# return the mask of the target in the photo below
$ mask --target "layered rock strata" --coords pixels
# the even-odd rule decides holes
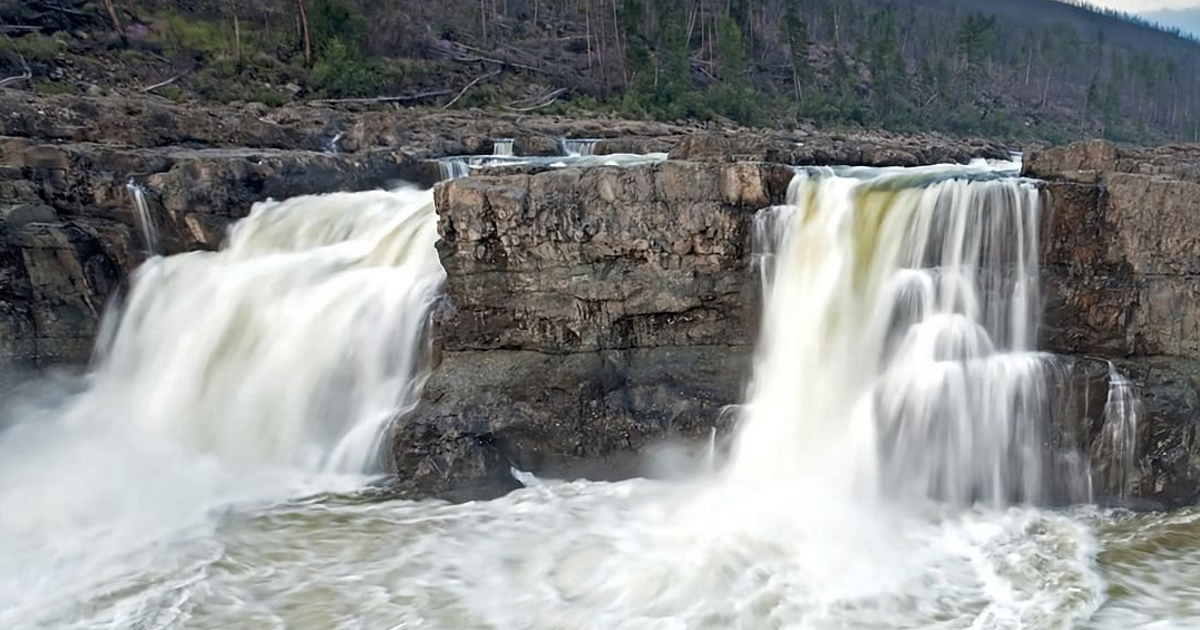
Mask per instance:
[[[393,467],[403,488],[420,493],[465,487],[503,489],[513,468],[553,476],[624,476],[654,472],[638,454],[667,440],[706,446],[713,435],[723,435],[736,416],[724,410],[744,399],[761,302],[751,252],[751,224],[758,209],[783,202],[794,169],[765,163],[669,161],[654,165],[553,170],[517,169],[440,184],[435,194],[440,220],[440,255],[448,276],[443,310],[436,317],[435,364],[419,407],[396,423],[391,441]],[[1129,482],[1106,437],[1109,370],[1105,361],[1062,356],[1045,369],[1051,431],[1046,436],[1047,497],[1051,500],[1092,494],[1105,500],[1123,495]],[[1091,488],[1068,487],[1065,481],[1089,477]]]
[[[1200,297],[1200,147],[1125,148],[1097,140],[1041,152],[1027,159],[1026,174],[1044,180],[1048,211],[1043,229],[1047,309],[1043,344],[1053,351],[1093,356],[1111,361],[1139,385],[1144,405],[1140,421],[1143,438],[1138,462],[1139,476],[1131,493],[1167,507],[1200,500]]]
[[[743,150],[779,156],[781,146],[801,151],[787,158],[800,164],[823,158],[846,163],[907,163],[912,160],[964,160],[981,152],[998,154],[1006,149],[993,143],[877,134],[830,136],[803,129],[789,134],[739,128],[707,129],[694,125],[604,119],[583,121],[554,116],[299,106],[272,110],[260,105],[197,107],[144,95],[121,97],[36,96],[17,90],[0,89],[0,202],[0,275],[11,280],[0,287],[0,390],[20,372],[57,364],[77,364],[86,360],[105,304],[146,254],[126,184],[131,180],[142,186],[165,254],[218,247],[228,225],[246,213],[254,202],[311,193],[374,188],[402,180],[430,186],[440,178],[437,165],[424,160],[450,155],[491,153],[496,138],[513,138],[517,155],[560,155],[560,138],[592,138],[596,153],[670,151],[683,139],[699,133],[706,140],[681,147],[699,159],[716,159],[710,148],[734,141]],[[941,147],[935,151],[917,151],[921,146]]]
[[[447,271],[446,306],[437,318],[437,366],[427,383],[422,404],[398,424],[392,453],[399,478],[426,488],[502,482],[511,467],[557,475],[597,466],[613,476],[636,473],[636,452],[667,438],[707,438],[725,406],[741,399],[756,322],[756,288],[750,264],[750,223],[757,209],[782,201],[793,173],[790,167],[749,163],[713,164],[668,161],[657,165],[556,170],[450,181],[437,187],[442,261]]]

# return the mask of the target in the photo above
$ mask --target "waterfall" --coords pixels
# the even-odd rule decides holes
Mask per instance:
[[[255,204],[249,217],[234,225],[227,245],[220,252],[200,252],[151,259],[137,271],[114,332],[87,393],[76,403],[71,415],[120,424],[124,431],[169,436],[175,441],[233,462],[280,465],[318,471],[358,472],[376,470],[380,439],[389,420],[417,401],[427,343],[428,316],[444,276],[434,245],[437,236],[431,191],[340,193]]]
[[[494,141],[493,151],[493,155],[499,157],[510,157],[514,156],[514,139],[498,139]]]
[[[1038,226],[1040,203],[1036,184],[1015,177],[1014,165],[986,166],[963,167],[823,170],[797,174],[788,191],[787,205],[760,211],[754,226],[756,257],[763,283],[764,315],[748,403],[743,406],[731,474],[742,477],[823,479],[841,491],[883,496],[929,496],[957,503],[981,502],[994,505],[1042,499],[1046,420],[1050,403],[1046,385],[1049,358],[1034,351],[1039,317]]]
[[[1137,397],[1134,385],[1109,362],[1109,386],[1103,413],[1103,423],[1095,454],[1103,464],[1100,468],[1107,487],[1119,489],[1123,496],[1130,488],[1137,467],[1136,456],[1141,400]]]
[[[340,146],[339,144],[344,135],[342,132],[337,132],[327,144],[325,148],[327,153],[332,154],[336,154],[340,153]]]
[[[470,166],[466,160],[461,158],[442,158],[438,162],[441,180],[445,180],[456,179],[466,177],[470,174]]]
[[[564,156],[571,157],[585,157],[594,155],[594,151],[595,147],[599,141],[598,139],[561,139],[561,151]]]
[[[142,236],[143,244],[148,254],[152,256],[160,253],[159,248],[157,230],[145,198],[145,190],[132,179],[127,183],[126,188],[134,205],[136,212],[135,217]]]

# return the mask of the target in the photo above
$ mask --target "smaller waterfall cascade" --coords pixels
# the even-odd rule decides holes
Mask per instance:
[[[146,201],[144,188],[131,179],[126,185],[126,189],[130,196],[136,211],[135,215],[147,253],[152,256],[160,253],[157,230]]]
[[[470,174],[470,165],[466,159],[453,157],[438,160],[440,175],[442,180],[456,179],[466,177]]]
[[[344,137],[344,133],[338,132],[330,139],[325,148],[327,153],[332,154],[336,154],[340,153],[340,140]]]
[[[493,155],[499,157],[514,157],[514,139],[498,139],[494,141],[493,150]]]
[[[598,139],[563,139],[561,142],[561,150],[564,156],[571,157],[585,157],[594,155],[595,148],[599,141]]]
[[[234,462],[275,464],[315,471],[362,472],[374,469],[385,423],[417,400],[427,342],[428,315],[444,276],[434,245],[437,236],[431,191],[405,190],[390,192],[339,193],[256,204],[249,217],[234,226],[225,249],[152,259],[139,269],[90,390],[75,404],[74,414],[91,418],[111,416],[111,422],[160,435]]]
[[[1106,487],[1128,491],[1137,466],[1136,462],[1141,401],[1137,395],[1136,387],[1109,362],[1109,387],[1103,413],[1102,432],[1095,455],[1106,464],[1101,470]]]
[[[927,496],[962,504],[981,502],[992,505],[1043,500],[1048,466],[1045,446],[1051,401],[1047,386],[1052,360],[1034,349],[1039,317],[1038,222],[1041,203],[1034,183],[1017,178],[1014,164],[914,169],[826,169],[798,174],[791,185],[787,205],[761,211],[753,229],[763,284],[764,314],[752,385],[742,411],[731,474],[745,477],[818,479],[859,495]],[[1113,402],[1113,414],[1124,414],[1124,402]]]

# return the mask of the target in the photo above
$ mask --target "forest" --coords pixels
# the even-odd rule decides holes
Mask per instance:
[[[142,87],[169,80],[155,92],[168,98],[282,103],[300,99],[381,99],[406,105],[446,105],[551,113],[612,112],[636,118],[728,120],[748,125],[789,126],[805,121],[829,127],[872,127],[904,132],[927,131],[1059,141],[1085,135],[1135,142],[1200,141],[1200,42],[1130,16],[1049,0],[495,0],[377,2],[370,0],[106,0],[102,3],[63,0],[56,5],[79,15],[45,9],[56,3],[0,1],[0,55],[16,76],[27,67],[38,91],[71,91],[71,72],[101,62],[109,74]],[[64,70],[56,61],[73,53],[90,57]]]

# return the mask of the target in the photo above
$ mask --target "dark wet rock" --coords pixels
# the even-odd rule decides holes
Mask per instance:
[[[748,344],[725,346],[670,346],[557,354],[522,350],[446,351],[426,385],[422,404],[414,413],[398,422],[391,440],[394,470],[400,478],[426,488],[450,488],[462,485],[504,482],[513,468],[554,477],[625,478],[650,472],[639,454],[664,441],[704,442],[720,419],[722,408],[741,399],[750,351]]]
[[[106,302],[116,291],[134,264],[134,239],[129,229],[121,225],[80,219],[66,222],[32,222],[16,224],[0,221],[0,367],[0,387],[10,386],[16,375],[56,364],[85,362],[90,355],[97,331],[99,319]]]

